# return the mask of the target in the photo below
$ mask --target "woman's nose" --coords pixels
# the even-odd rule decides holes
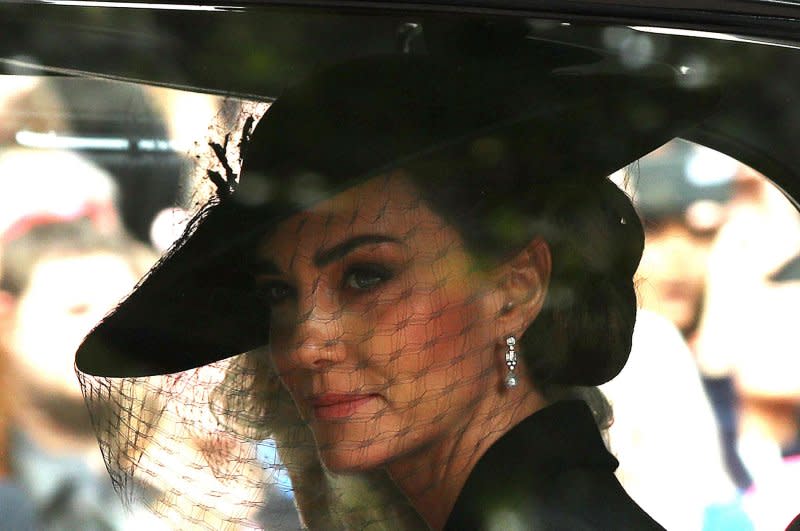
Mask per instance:
[[[295,363],[305,368],[316,369],[321,369],[346,360],[346,344],[344,340],[345,331],[343,323],[343,310],[329,295],[317,292],[309,297],[306,305],[302,305],[295,331],[292,357]]]

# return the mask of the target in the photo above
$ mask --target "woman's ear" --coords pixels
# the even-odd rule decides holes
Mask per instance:
[[[542,238],[536,238],[518,253],[515,257],[499,266],[495,271],[495,277],[501,302],[496,321],[498,328],[498,336],[504,337],[513,336],[520,337],[541,311],[546,297],[552,269],[552,260],[549,246]]]

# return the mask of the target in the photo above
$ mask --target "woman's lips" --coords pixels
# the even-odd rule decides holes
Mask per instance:
[[[353,415],[359,409],[380,396],[376,394],[341,394],[327,393],[314,397],[309,401],[313,409],[314,417],[319,420],[330,420],[347,418]]]

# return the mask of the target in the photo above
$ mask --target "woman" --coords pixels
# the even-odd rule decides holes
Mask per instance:
[[[632,277],[642,252],[642,229],[628,199],[605,176],[675,136],[715,99],[709,90],[692,90],[676,82],[674,70],[656,65],[632,76],[582,49],[530,43],[521,37],[494,48],[459,50],[433,48],[426,56],[394,55],[362,58],[325,69],[284,93],[265,114],[248,146],[241,183],[212,174],[221,196],[191,224],[186,237],[132,295],[87,338],[76,358],[89,394],[110,380],[185,370],[249,351],[229,364],[227,380],[216,389],[216,417],[243,437],[274,439],[292,481],[301,515],[310,527],[326,528],[315,520],[323,498],[334,513],[355,505],[337,482],[365,476],[379,485],[369,494],[415,510],[405,524],[442,528],[659,529],[625,493],[612,474],[617,462],[605,449],[598,429],[609,422],[608,406],[593,386],[614,378],[627,360],[636,307]],[[374,513],[362,513],[360,521],[320,520],[350,527],[375,525]],[[113,425],[97,426],[108,455]],[[247,189],[270,190],[258,203]]]

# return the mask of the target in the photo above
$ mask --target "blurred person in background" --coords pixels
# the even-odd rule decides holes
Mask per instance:
[[[63,147],[67,135],[73,128],[70,123],[70,111],[64,99],[64,90],[59,90],[55,79],[38,76],[0,76],[0,187],[9,193],[0,194],[0,235],[5,242],[13,239],[33,225],[50,221],[62,221],[84,217],[90,218],[98,229],[104,232],[113,232],[120,228],[118,187],[112,175],[80,153]]]
[[[178,198],[179,184],[190,166],[186,152],[175,150],[203,138],[207,127],[193,126],[194,138],[173,139],[169,137],[168,124],[171,118],[163,113],[174,105],[174,101],[159,105],[166,90],[151,90],[141,85],[94,79],[56,76],[6,76],[0,79],[0,152],[32,154],[40,161],[31,163],[25,160],[14,175],[15,187],[27,187],[26,181],[42,179],[47,175],[54,185],[52,196],[78,194],[69,188],[81,179],[79,171],[66,176],[58,171],[62,159],[64,167],[75,168],[79,159],[86,166],[91,166],[110,177],[119,193],[116,198],[116,214],[129,234],[142,241],[149,241],[152,219],[164,208],[172,207]],[[47,172],[46,166],[57,170]]]
[[[608,432],[609,448],[621,461],[616,475],[629,493],[651,516],[667,529],[693,530],[708,529],[750,529],[742,511],[732,511],[728,508],[737,495],[726,470],[719,440],[719,433],[711,406],[702,384],[693,356],[678,329],[668,319],[645,309],[639,309],[634,330],[631,355],[620,375],[600,387],[614,408],[614,421]],[[682,466],[676,466],[675,458],[679,458]],[[687,479],[687,470],[691,470],[691,479]]]
[[[31,498],[20,486],[11,473],[10,455],[10,427],[13,408],[12,396],[8,391],[12,377],[9,370],[10,361],[7,353],[0,341],[0,389],[4,390],[0,394],[0,513],[3,517],[4,523],[14,529],[22,531],[34,531],[36,524],[35,510]],[[0,337],[6,337],[7,331],[0,321]],[[0,271],[2,271],[2,249],[0,245]]]
[[[633,200],[643,219],[646,243],[639,269],[637,289],[642,307],[664,317],[676,326],[695,357],[703,384],[718,424],[725,465],[732,480],[740,490],[746,489],[752,481],[736,453],[738,401],[730,374],[706,367],[697,356],[698,326],[704,311],[709,252],[718,232],[726,220],[727,204],[732,195],[733,179],[740,166],[736,160],[704,147],[678,140],[667,145],[642,160],[633,180]]]
[[[64,128],[66,121],[64,113],[59,111],[63,108],[64,103],[58,93],[47,82],[45,77],[39,76],[17,75],[2,75],[0,79],[0,148],[16,145],[16,135],[21,130],[31,130],[45,132],[59,130]]]
[[[0,154],[0,162],[27,160],[35,166],[44,166],[55,156],[65,163],[74,162],[86,172],[74,177],[75,189],[58,197],[24,188],[20,201],[28,205],[29,214],[7,224],[3,239],[4,260],[0,272],[0,344],[9,355],[8,379],[14,389],[6,394],[13,412],[9,428],[11,474],[35,503],[43,530],[139,529],[145,523],[153,530],[166,529],[136,504],[132,515],[126,516],[108,478],[73,367],[73,354],[83,337],[127,293],[156,260],[154,252],[121,232],[114,208],[115,188],[106,174],[78,156],[67,158],[68,153],[26,151]],[[153,401],[151,421],[173,437],[169,446],[162,440],[152,440],[145,454],[137,456],[143,469],[154,471],[168,466],[175,477],[188,480],[214,504],[240,499],[249,486],[229,484],[217,466],[228,453],[257,452],[256,447],[214,434],[204,437],[198,427],[217,423],[208,408],[192,411],[191,424],[175,422],[174,412]],[[142,473],[143,499],[150,505],[168,508],[182,504],[175,491],[153,487]],[[163,383],[169,393],[193,393],[192,379],[214,377],[208,370],[205,374],[184,374],[179,386],[166,377]],[[174,529],[216,529],[218,524],[210,513],[191,521],[171,521]],[[296,520],[296,513],[291,500],[284,501],[280,509]],[[44,169],[28,181],[49,182]],[[262,470],[256,467],[248,472],[254,479]],[[199,458],[208,466],[195,466]]]
[[[25,233],[29,228],[38,224],[67,221],[83,218],[90,219],[97,230],[108,235],[122,229],[117,208],[117,188],[111,176],[79,154],[65,150],[36,150],[16,147],[0,150],[0,187],[14,192],[0,196],[0,231],[3,241],[10,241]]]
[[[731,183],[738,166],[735,160],[706,148],[677,139],[639,161],[632,180],[634,204],[645,222],[646,236],[646,251],[639,269],[639,295],[643,306],[669,319],[679,330],[690,346],[694,343],[704,295],[707,257],[712,241],[725,220],[725,206],[731,195]]]
[[[79,155],[65,150],[37,150],[24,148],[18,141],[18,133],[26,131],[50,132],[64,130],[68,122],[62,98],[45,77],[13,75],[0,77],[0,187],[13,192],[0,195],[0,284],[4,284],[1,273],[9,268],[8,262],[15,260],[14,253],[4,258],[4,247],[37,224],[60,221],[88,215],[103,231],[116,231],[119,226],[116,205],[116,188],[109,175]],[[0,290],[0,384],[3,391],[0,397],[0,512],[3,528],[19,530],[42,529],[43,522],[37,519],[36,497],[21,475],[18,467],[20,451],[19,405],[16,393],[18,383],[17,364],[9,343],[14,325],[13,315],[16,299],[9,293]]]
[[[5,280],[0,281],[0,355],[0,376],[7,391],[0,395],[0,478],[6,469],[9,479],[8,493],[0,487],[0,514],[10,526],[8,506],[26,507],[32,523],[32,501],[36,502],[42,526],[47,529],[123,529],[142,526],[142,515],[123,519],[117,496],[110,497],[111,483],[105,474],[98,474],[102,461],[72,366],[72,356],[82,338],[152,264],[155,255],[121,232],[152,242],[163,252],[182,231],[186,212],[174,204],[178,183],[188,169],[186,153],[182,151],[207,135],[217,101],[209,96],[100,80],[27,76],[0,77],[0,186],[15,193],[0,195],[0,251],[6,249]],[[180,443],[167,448],[159,440],[150,445],[146,465],[157,470],[168,462],[178,476],[186,476],[212,500],[226,490],[213,465],[219,453],[252,450],[229,440],[195,437],[196,426],[168,425],[175,418],[155,402],[153,421],[180,437]],[[145,498],[150,504],[180,504],[174,493],[157,491],[144,481]],[[175,523],[175,528],[217,527],[210,518]],[[297,519],[292,500],[272,495],[286,513]],[[208,410],[194,412],[193,423],[214,423]],[[188,464],[200,454],[211,465],[200,470]],[[119,149],[116,144],[125,141],[136,149]]]
[[[103,234],[88,217],[64,222],[40,222],[30,219],[32,226],[7,232],[3,244],[2,274],[0,278],[0,319],[4,333],[0,339],[9,359],[7,395],[10,399],[9,449],[11,474],[35,502],[39,522],[43,529],[122,529],[127,520],[106,476],[73,368],[72,353],[84,336],[134,285],[153,260],[149,251],[118,233]]]
[[[3,169],[0,183],[13,186],[15,199],[0,207],[0,229],[30,210],[32,201],[40,210],[44,201],[48,201],[47,210],[65,217],[73,216],[69,206],[87,200],[99,209],[93,216],[109,215],[136,239],[146,242],[158,236],[157,247],[170,237],[169,220],[162,220],[159,235],[152,234],[154,220],[161,212],[174,210],[181,198],[181,183],[187,180],[192,169],[194,156],[188,153],[195,146],[204,145],[217,100],[212,97],[173,90],[105,80],[59,76],[0,75],[0,165]],[[110,192],[113,187],[114,209],[101,210]],[[88,187],[98,195],[86,196]],[[37,193],[44,188],[51,190],[49,194]]]
[[[740,399],[740,424],[737,450],[747,470],[753,478],[753,486],[745,495],[745,507],[758,529],[783,529],[797,512],[797,493],[800,489],[800,360],[796,342],[797,317],[800,313],[800,274],[797,254],[800,247],[800,215],[787,198],[762,175],[747,167],[740,166],[735,183],[735,194],[730,206],[729,219],[721,230],[709,254],[705,311],[699,327],[697,348],[698,360],[709,371],[730,375]]]

